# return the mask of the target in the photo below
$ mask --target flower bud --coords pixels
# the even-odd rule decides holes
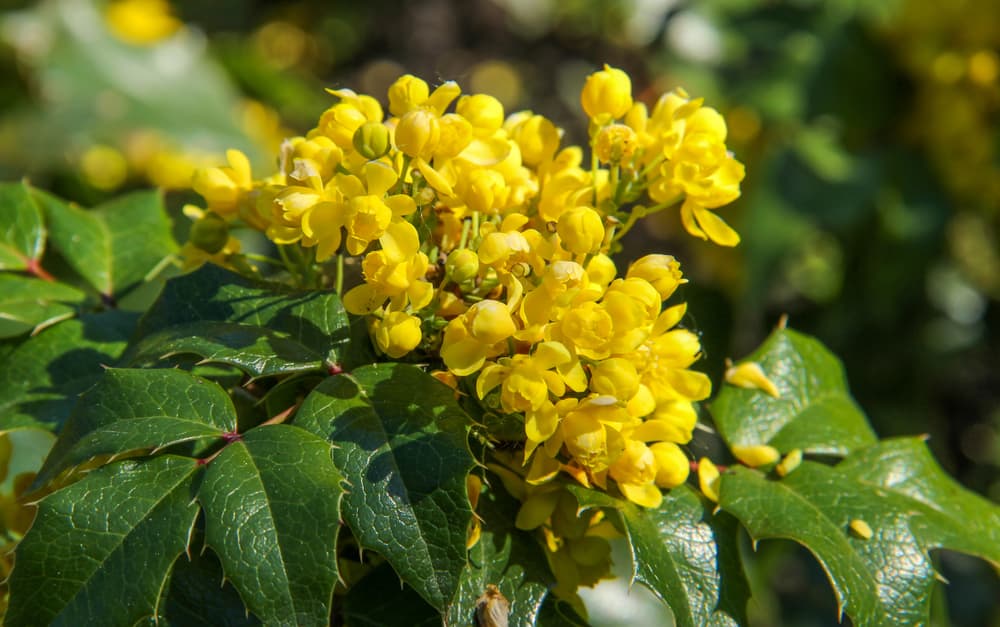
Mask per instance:
[[[484,94],[475,94],[461,97],[456,106],[456,113],[468,120],[475,129],[484,133],[492,133],[502,126],[504,118],[504,109],[502,104],[492,96]]]
[[[657,471],[655,481],[660,488],[672,488],[682,484],[687,480],[690,470],[690,465],[687,457],[677,444],[670,442],[658,442],[649,446],[656,460]]]
[[[753,468],[772,465],[777,462],[781,457],[780,452],[773,447],[766,445],[733,445],[731,448],[733,454],[739,461],[748,466]]]
[[[565,248],[576,254],[585,254],[597,252],[603,243],[605,231],[601,217],[594,209],[587,207],[577,207],[564,212],[560,217],[557,224],[557,232]]]
[[[353,138],[353,144],[358,153],[367,159],[371,160],[378,159],[387,154],[390,148],[390,142],[389,131],[382,123],[376,122],[367,122],[356,129]]]
[[[402,76],[391,85],[388,91],[389,107],[392,114],[400,117],[425,102],[429,96],[429,88],[426,82],[415,76],[407,74]]]
[[[420,319],[403,312],[391,312],[381,320],[375,319],[373,329],[373,336],[376,344],[381,351],[391,358],[400,358],[415,348],[422,339]]]
[[[228,241],[229,236],[227,223],[215,213],[206,213],[203,217],[194,222],[191,227],[188,240],[196,247],[211,254],[217,253],[223,249]]]
[[[467,249],[456,249],[451,252],[448,257],[445,266],[447,276],[453,281],[457,283],[463,283],[476,277],[479,270],[479,259],[477,255],[474,251]]]
[[[646,280],[655,288],[662,300],[669,298],[680,284],[685,282],[682,278],[682,274],[680,270],[680,264],[672,255],[658,254],[651,254],[640,258],[631,265],[627,273],[627,278],[638,278]]]
[[[431,112],[421,109],[416,109],[407,113],[402,117],[397,125],[395,133],[396,144],[400,151],[411,157],[429,159],[432,155],[440,139],[440,125],[436,116]]]
[[[616,119],[625,115],[632,106],[631,83],[629,76],[622,70],[605,65],[604,70],[593,73],[588,77],[581,93],[581,105],[589,117],[594,118],[604,114]]]

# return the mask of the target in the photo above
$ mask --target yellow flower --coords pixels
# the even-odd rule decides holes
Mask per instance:
[[[441,136],[441,127],[438,117],[432,112],[418,108],[408,112],[399,120],[395,130],[395,139],[397,148],[408,156],[428,160],[432,158]]]
[[[603,115],[607,115],[614,119],[624,116],[632,106],[631,81],[628,75],[622,70],[605,65],[604,69],[589,75],[581,92],[581,103],[584,110],[590,118],[596,118]]]
[[[468,120],[477,135],[488,136],[500,129],[504,120],[504,109],[500,101],[493,97],[485,94],[475,94],[461,97],[456,106],[456,113]]]
[[[732,453],[739,461],[748,466],[754,468],[762,466],[769,466],[776,463],[781,457],[780,452],[773,447],[766,445],[733,445],[731,448]]]
[[[589,207],[576,207],[565,212],[558,218],[557,229],[562,245],[571,252],[579,255],[597,252],[601,247],[605,234],[603,222],[600,215],[593,209]]]
[[[690,464],[684,452],[674,442],[658,442],[649,446],[654,455],[657,468],[655,482],[660,488],[672,488],[684,484],[690,472]]]
[[[209,209],[219,215],[228,218],[236,215],[248,192],[253,189],[253,182],[249,160],[242,152],[231,148],[226,154],[229,166],[197,169],[192,184],[193,190],[204,197]]]
[[[115,0],[106,7],[105,19],[110,30],[121,40],[134,45],[152,45],[172,35],[182,27],[182,23],[171,14],[170,3],[165,0]]]
[[[376,345],[383,353],[392,358],[400,358],[415,348],[422,339],[420,318],[399,311],[388,313],[383,319],[374,319],[372,332]]]
[[[505,304],[492,300],[483,300],[473,305],[467,312],[451,321],[446,327],[440,352],[446,366],[457,376],[466,376],[481,369],[487,358],[502,353],[506,347],[497,347],[515,333],[516,327],[509,310]]]
[[[645,507],[654,508],[659,507],[662,501],[662,493],[655,483],[657,475],[657,461],[653,451],[643,443],[639,441],[628,439],[622,454],[610,467],[609,474],[617,483],[623,495],[631,501]]]
[[[634,262],[629,268],[626,278],[638,278],[649,282],[659,294],[662,300],[668,299],[680,284],[686,283],[680,270],[680,265],[673,256],[662,254],[651,254],[643,257]]]
[[[392,298],[394,302],[393,310],[400,311],[407,305],[416,310],[426,307],[433,297],[433,285],[423,279],[429,264],[427,256],[419,251],[420,243],[416,229],[409,222],[399,221],[390,224],[380,238],[381,249],[367,254],[362,264],[364,276],[366,282],[353,288],[344,295],[344,307],[352,314],[368,314],[383,306],[387,299]]]
[[[595,153],[601,162],[616,164],[630,161],[638,146],[638,137],[635,131],[628,126],[620,124],[611,124],[601,129],[597,136],[594,146]]]
[[[698,474],[699,486],[702,492],[707,498],[716,503],[719,501],[719,491],[720,473],[718,467],[707,458],[703,457],[699,460],[698,467]]]
[[[457,283],[464,283],[473,279],[478,275],[480,265],[478,256],[474,251],[467,249],[455,249],[448,256],[445,265],[446,275],[453,281]]]
[[[521,158],[527,166],[536,166],[552,159],[559,147],[561,133],[557,127],[548,119],[540,115],[534,115],[530,111],[512,115],[506,122],[505,127],[512,138],[520,149]]]

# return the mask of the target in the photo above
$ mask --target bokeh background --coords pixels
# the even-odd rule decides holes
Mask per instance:
[[[676,216],[660,215],[629,237],[626,257],[658,251],[677,255],[691,283],[684,288],[707,351],[703,367],[718,380],[725,358],[745,355],[788,313],[792,327],[818,337],[843,358],[854,394],[882,436],[925,433],[938,460],[967,487],[1000,502],[1000,3],[995,0],[700,0],[455,0],[346,2],[234,0],[0,1],[0,180],[22,178],[84,204],[95,204],[122,191],[154,185],[166,188],[171,207],[182,205],[193,168],[221,163],[226,148],[239,147],[251,157],[257,174],[270,173],[281,138],[306,131],[332,100],[323,87],[347,87],[383,98],[390,82],[406,71],[434,82],[455,79],[468,91],[489,91],[511,111],[528,108],[556,120],[572,143],[585,141],[586,122],[577,100],[584,77],[606,62],[629,71],[638,98],[651,104],[659,93],[679,85],[723,112],[730,127],[729,145],[748,168],[742,199],[721,213],[744,237],[736,250],[720,249],[685,235]],[[751,557],[757,625],[836,625],[836,603],[821,571],[803,550],[770,542]],[[945,553],[937,555],[942,574],[953,583],[935,602],[936,625],[1000,626],[1000,588],[995,571],[978,560]],[[614,601],[623,589],[611,587],[589,596],[595,625],[658,621],[639,600],[627,607]]]

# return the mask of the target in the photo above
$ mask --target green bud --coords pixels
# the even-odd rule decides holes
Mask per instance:
[[[193,223],[189,235],[189,241],[196,247],[211,254],[217,253],[223,249],[228,241],[228,226],[224,219],[213,213],[208,213]]]
[[[390,146],[390,142],[388,129],[381,122],[367,122],[356,129],[353,138],[353,144],[358,153],[370,160],[378,159],[385,155],[389,150]]]

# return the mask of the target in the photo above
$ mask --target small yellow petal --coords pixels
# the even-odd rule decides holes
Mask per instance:
[[[852,533],[857,537],[864,540],[870,539],[873,535],[873,531],[868,523],[860,519],[854,519],[849,522],[849,527]]]
[[[699,460],[698,467],[698,476],[700,488],[704,495],[712,501],[718,503],[719,499],[719,494],[718,490],[720,473],[716,465],[707,458],[704,457]]]
[[[776,467],[775,470],[780,477],[785,477],[798,467],[801,463],[803,454],[801,449],[794,449],[786,455]]]
[[[739,461],[748,466],[754,468],[773,464],[780,459],[780,452],[773,447],[766,445],[733,445],[731,448],[732,453]]]
[[[744,362],[735,366],[728,368],[725,374],[725,381],[730,384],[747,389],[758,389],[763,391],[774,398],[780,398],[780,393],[777,387],[767,376],[759,364],[755,362]]]

